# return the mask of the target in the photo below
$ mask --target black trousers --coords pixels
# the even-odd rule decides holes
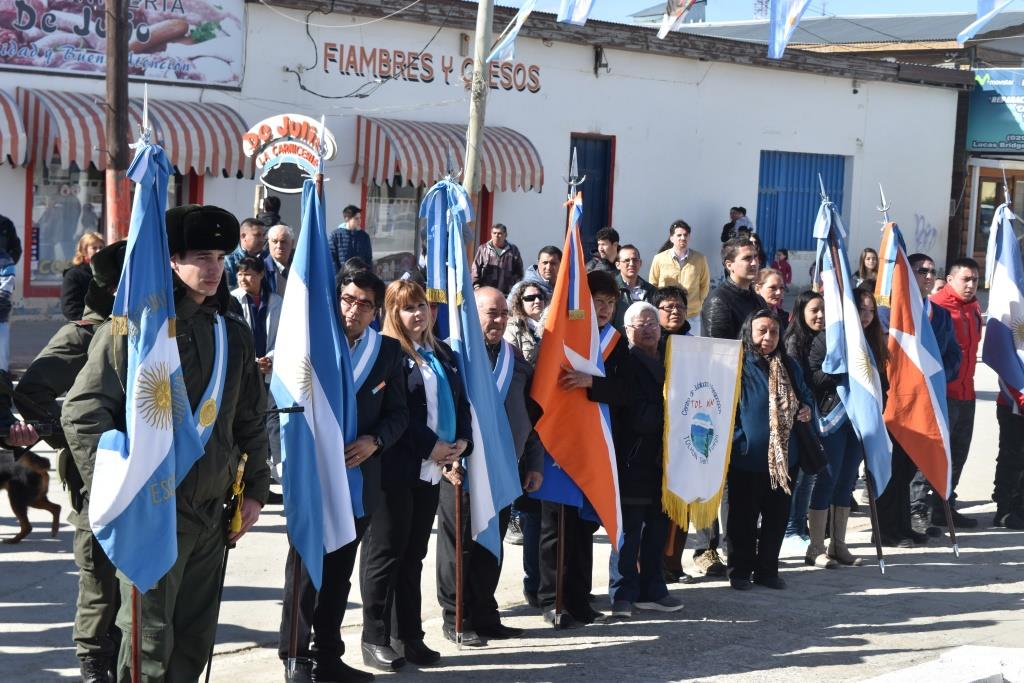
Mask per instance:
[[[439,486],[418,482],[410,486],[385,489],[373,514],[360,558],[361,586],[363,606],[363,642],[389,646],[391,638],[406,641],[423,639],[421,617],[421,574],[438,505]]]
[[[950,497],[950,506],[955,509],[956,497],[955,491],[961,476],[968,456],[973,435],[976,406],[976,400],[960,400],[947,397],[952,472],[951,477],[952,490]],[[934,491],[922,473],[916,471],[911,486],[911,506],[913,514],[925,514],[930,512],[941,515],[943,510],[942,500]]]
[[[591,591],[593,567],[593,536],[600,525],[580,518],[578,508],[565,505],[565,517],[564,556],[565,564],[563,584],[564,606],[571,615],[585,615],[590,613],[589,596]],[[541,508],[540,564],[540,586],[537,596],[544,611],[555,608],[557,573],[559,504],[543,501]]]
[[[727,477],[730,506],[727,525],[728,547],[728,566],[730,570],[730,578],[748,578],[752,575],[769,579],[778,575],[778,559],[788,522],[791,495],[781,488],[772,490],[769,472],[752,472],[730,467]],[[790,473],[790,482],[795,482],[798,473],[795,467]]]
[[[877,498],[876,505],[880,532],[883,537],[897,540],[911,537],[911,483],[918,471],[913,462],[896,440],[892,439],[893,446],[890,481],[882,495]]]
[[[1024,416],[1013,414],[1010,408],[1003,405],[997,405],[997,418],[999,426],[999,444],[995,471],[994,488],[992,498],[1000,512],[1024,512]]]
[[[470,504],[470,494],[463,488],[462,503],[463,629],[467,630],[497,626],[500,622],[495,593],[500,579],[501,563],[490,551],[472,540]],[[443,620],[446,625],[454,627],[456,602],[455,547],[456,532],[455,513],[455,487],[445,479],[441,479],[438,512],[438,536],[436,569],[438,601],[442,609]],[[499,511],[499,530],[503,540],[509,522],[510,507]]]
[[[319,593],[315,590],[308,573],[297,554],[289,552],[286,563],[286,577],[283,600],[282,619],[279,631],[279,656],[283,661],[287,658],[291,640],[293,605],[293,592],[297,581],[298,611],[296,626],[297,657],[312,657],[325,661],[342,657],[345,649],[340,632],[351,587],[351,578],[359,545],[369,525],[369,518],[356,519],[356,540],[324,556],[321,586]],[[313,647],[310,647],[310,629],[313,633]]]

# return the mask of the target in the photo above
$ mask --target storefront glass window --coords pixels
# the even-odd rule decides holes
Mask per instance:
[[[37,164],[34,171],[33,186],[30,284],[34,286],[56,286],[61,283],[63,271],[71,265],[78,240],[84,233],[94,231],[104,232],[105,174],[91,165],[87,170],[81,170],[73,162],[68,169],[61,168],[59,157],[54,157],[49,164]],[[169,179],[168,194],[168,207],[178,205],[182,177],[174,175]]]
[[[417,217],[424,188],[403,185],[400,177],[396,177],[393,186],[371,184],[368,191],[365,210],[365,228],[370,236],[374,255],[375,271],[385,281],[393,280],[415,267],[424,241],[422,230],[426,223]]]

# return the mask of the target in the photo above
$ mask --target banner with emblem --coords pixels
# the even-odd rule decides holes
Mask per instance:
[[[730,459],[736,406],[739,398],[742,372],[742,343],[737,340],[671,335],[666,340],[665,422],[663,492],[663,509],[681,529],[686,529],[691,519],[697,529],[709,526],[717,516]]]

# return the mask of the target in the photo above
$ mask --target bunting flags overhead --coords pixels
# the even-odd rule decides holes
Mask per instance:
[[[768,56],[773,59],[778,59],[782,57],[784,51],[804,12],[810,4],[810,0],[771,0],[770,9]]]
[[[960,32],[957,37],[957,42],[961,46],[976,35],[982,29],[998,14],[1009,5],[1012,0],[978,0],[977,19]]]
[[[532,12],[536,4],[536,0],[525,0],[513,20],[498,38],[485,61],[489,63],[493,61],[509,61],[514,58],[515,50],[515,41],[522,27]]]

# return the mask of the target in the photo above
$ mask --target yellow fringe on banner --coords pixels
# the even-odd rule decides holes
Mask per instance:
[[[128,332],[128,320],[127,316],[110,316],[111,334],[115,336],[127,336]]]
[[[662,500],[663,510],[681,530],[687,530],[691,521],[696,529],[708,528],[719,515],[719,509],[731,459],[732,436],[734,432],[736,411],[740,396],[743,364],[743,350],[741,346],[738,355],[736,383],[733,403],[731,407],[731,416],[722,478],[717,494],[708,500],[687,502],[668,489],[669,441],[670,412],[669,399],[669,382],[671,378],[671,365],[673,336],[669,335],[666,347],[665,358],[665,383],[663,391],[665,415],[663,433],[663,483]]]
[[[568,314],[568,320],[580,320],[584,319],[585,315],[583,309],[571,309]]]
[[[433,288],[428,288],[426,291],[426,297],[428,302],[433,303],[447,303],[447,294],[445,290]]]

